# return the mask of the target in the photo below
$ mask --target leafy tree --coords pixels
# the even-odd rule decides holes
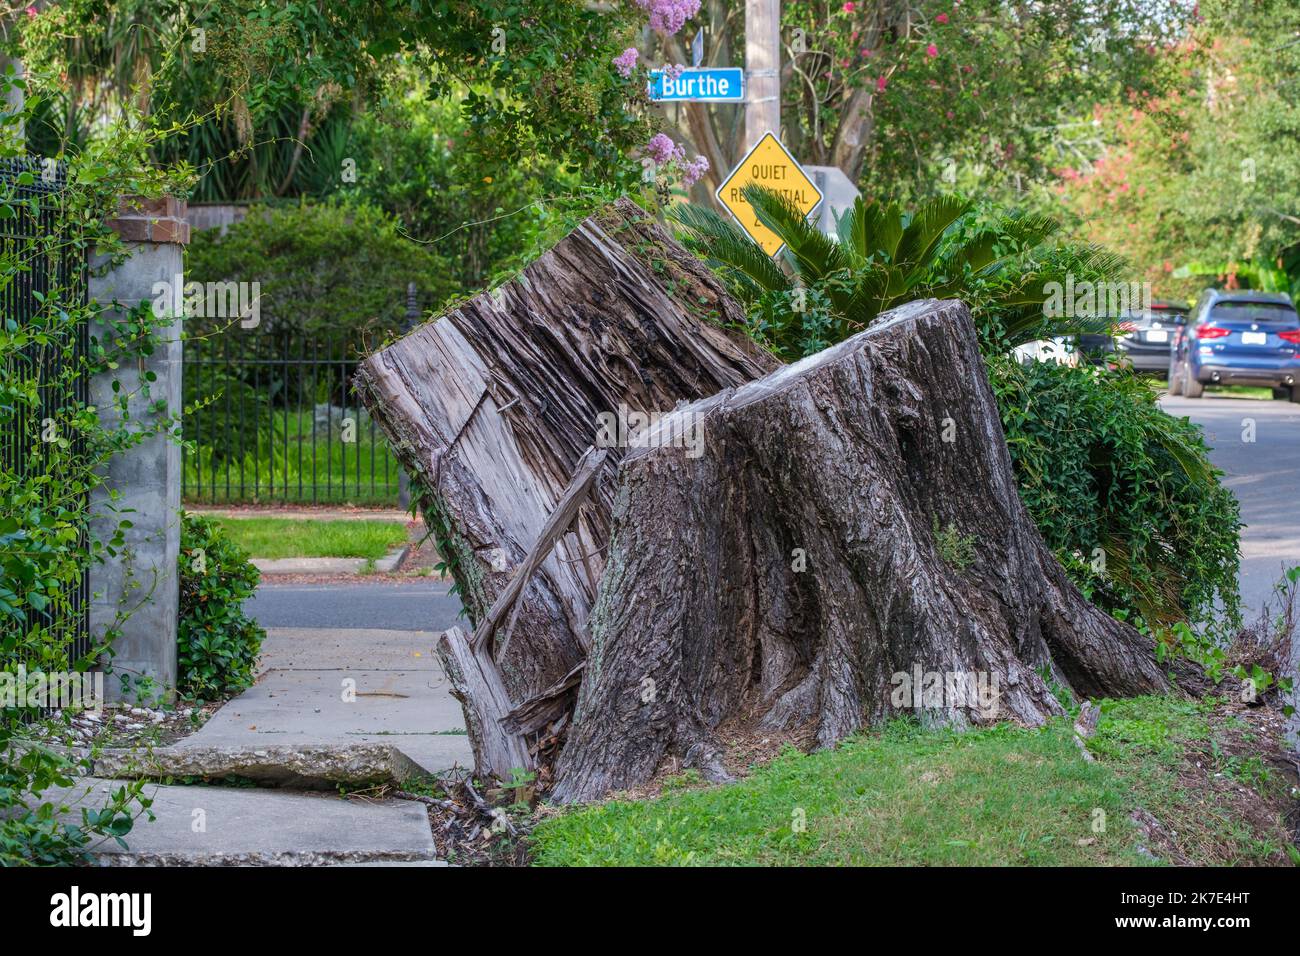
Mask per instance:
[[[295,195],[343,172],[314,158],[317,146],[329,160],[345,159],[330,149],[373,92],[396,70],[410,66],[426,76],[431,101],[457,103],[471,132],[463,146],[476,155],[481,175],[493,176],[530,156],[543,155],[594,180],[631,177],[625,151],[647,139],[645,119],[629,106],[626,88],[611,66],[617,35],[628,14],[573,0],[526,6],[507,0],[479,0],[472,4],[435,0],[353,0],[343,5],[221,0],[195,5],[176,0],[67,0],[21,22],[17,41],[27,67],[43,86],[63,89],[59,142],[88,132],[95,122],[133,106],[168,120],[194,120],[195,131],[185,140],[161,146],[169,160],[185,158],[201,172],[197,197],[227,199]]]
[[[402,68],[376,94],[373,103],[350,124],[336,153],[353,159],[357,173],[355,184],[335,178],[319,192],[363,199],[400,219],[401,233],[445,258],[445,275],[461,288],[477,289],[502,272],[536,256],[574,216],[582,216],[613,190],[600,183],[588,184],[582,176],[546,155],[530,156],[494,173],[484,171],[471,145],[474,135],[456,99],[429,100],[427,83],[412,68]]]
[[[1300,161],[1293,146],[1300,137],[1300,103],[1295,95],[1300,53],[1295,37],[1300,28],[1300,9],[1280,1],[1213,0],[1199,5],[1200,20],[1184,41],[1162,53],[1167,68],[1179,75],[1179,85],[1162,96],[1136,97],[1127,105],[1099,109],[1095,115],[1106,146],[1099,159],[1063,168],[1059,190],[1068,208],[1091,238],[1107,243],[1140,264],[1159,293],[1191,298],[1208,281],[1232,285],[1258,284],[1267,270],[1280,269],[1290,274],[1288,285],[1300,277]]]
[[[1050,181],[1056,159],[1092,133],[1079,120],[1097,102],[1119,99],[1129,90],[1158,91],[1173,81],[1157,54],[1177,37],[1190,18],[1189,5],[1178,0],[1062,0],[1030,5],[990,0],[815,0],[782,4],[782,137],[802,163],[838,166],[872,194],[928,196],[959,188],[1008,198],[1036,182]],[[705,65],[737,65],[743,61],[743,4],[736,0],[705,0],[701,12],[680,31],[645,31],[640,47],[645,65],[688,64],[687,39],[702,28],[706,36]],[[709,160],[708,183],[715,188],[743,152],[740,106],[685,103],[663,107],[671,136]],[[694,197],[703,202],[707,190],[701,185]]]

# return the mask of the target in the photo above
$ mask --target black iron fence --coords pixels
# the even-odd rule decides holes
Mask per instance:
[[[31,335],[29,343],[5,352],[1,372],[6,390],[0,403],[0,466],[18,491],[36,501],[0,501],[5,510],[21,510],[23,514],[0,515],[30,522],[34,506],[47,516],[88,511],[84,493],[79,501],[66,499],[70,482],[42,480],[60,467],[52,456],[59,455],[61,461],[84,461],[86,452],[83,434],[70,424],[77,411],[89,405],[89,383],[82,364],[89,347],[89,330],[85,321],[69,319],[67,305],[86,303],[87,278],[85,257],[57,240],[60,232],[57,210],[59,195],[66,185],[64,166],[49,159],[0,159],[0,191],[15,214],[0,221],[0,256],[6,264],[4,282],[0,284],[0,319],[9,333]],[[90,593],[87,560],[77,581],[63,582],[55,599],[40,608],[25,608],[25,628],[46,630],[55,654],[71,664],[87,656],[92,648],[89,626]],[[78,549],[83,554],[89,550],[83,523]],[[13,394],[12,389],[22,390],[36,399]]]
[[[233,323],[208,333],[191,332],[185,343],[183,372],[185,391],[183,497],[192,503],[252,503],[394,505],[399,503],[401,471],[382,434],[351,392],[350,381],[362,357],[355,339],[326,340],[306,333],[249,328]]]

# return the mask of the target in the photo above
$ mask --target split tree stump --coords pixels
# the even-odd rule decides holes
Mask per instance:
[[[744,317],[706,266],[676,243],[633,203],[623,200],[583,224],[509,283],[472,298],[364,360],[353,382],[363,401],[391,441],[396,454],[417,484],[428,526],[435,531],[472,623],[481,622],[541,533],[585,449],[595,443],[600,414],[618,414],[620,408],[658,414],[761,376],[780,364],[746,337],[724,330]],[[507,654],[496,660],[503,694],[518,708],[553,691],[585,660],[584,631],[604,563],[617,464],[624,449],[612,447],[586,507],[522,587]],[[481,773],[500,769],[485,760],[473,720],[469,730]],[[444,662],[454,682],[464,666],[443,650]],[[462,684],[454,689],[462,696],[474,690]]]
[[[501,775],[536,764],[538,741],[568,733],[556,769],[556,799],[585,800],[647,782],[670,760],[724,779],[720,727],[807,728],[821,746],[899,712],[961,726],[1011,718],[1033,726],[1061,711],[1050,681],[1088,697],[1166,691],[1172,684],[1147,638],[1087,604],[1044,543],[1021,502],[970,317],[961,302],[913,302],[852,339],[787,368],[726,327],[744,318],[706,268],[625,200],[587,221],[509,284],[470,300],[365,360],[356,378],[357,388],[412,476],[480,640],[453,629],[440,642],[440,655],[464,710],[479,773]],[[631,449],[612,447],[602,459],[585,458],[604,416],[621,411],[668,413]],[[1171,666],[1183,687],[1201,688],[1204,675],[1183,660]],[[971,695],[979,678],[997,689],[990,702]],[[920,684],[900,703],[899,674]]]
[[[648,782],[669,756],[725,780],[716,730],[729,723],[783,730],[811,726],[821,747],[894,715],[911,712],[927,722],[966,726],[1010,719],[1033,726],[1063,711],[1044,674],[1083,697],[1165,692],[1172,684],[1149,639],[1090,605],[1069,581],[1020,502],[998,414],[968,312],[961,302],[911,303],[844,343],[755,381],[678,410],[658,425],[662,433],[702,428],[704,453],[695,459],[655,435],[623,460],[609,557],[591,622],[593,643],[574,720],[558,764],[556,800],[588,800]],[[1189,684],[1199,684],[1198,670],[1182,661],[1177,668]],[[976,686],[996,688],[987,698],[973,692]]]

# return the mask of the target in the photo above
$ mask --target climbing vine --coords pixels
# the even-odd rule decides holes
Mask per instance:
[[[113,642],[123,621],[149,589],[143,581],[106,628],[79,643],[80,583],[93,563],[125,558],[125,533],[132,521],[119,489],[105,486],[105,464],[114,456],[159,433],[179,439],[180,412],[152,393],[153,373],[118,377],[158,347],[162,328],[149,303],[94,302],[86,297],[84,261],[97,270],[111,269],[126,257],[124,246],[107,225],[125,196],[157,197],[184,190],[191,176],[188,168],[154,169],[144,160],[150,149],[182,128],[159,129],[135,114],[108,125],[81,150],[63,149],[58,156],[27,156],[21,131],[42,99],[11,73],[0,78],[0,93],[23,88],[26,102],[0,124],[0,235],[0,298],[25,308],[6,310],[0,330],[0,600],[0,770],[0,864],[66,862],[83,856],[96,838],[122,840],[135,814],[148,807],[137,784],[116,789],[102,806],[84,805],[78,818],[60,818],[49,792],[73,786],[82,767],[50,744],[50,723],[70,720],[65,711],[52,718],[31,700],[30,686],[38,673],[85,673],[111,659]],[[97,408],[76,386],[96,376],[111,386]]]

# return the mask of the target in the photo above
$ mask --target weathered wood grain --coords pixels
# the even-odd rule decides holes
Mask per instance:
[[[537,540],[580,459],[598,435],[598,416],[625,408],[658,414],[761,376],[780,365],[774,358],[728,328],[744,316],[705,266],[678,245],[633,203],[623,200],[583,224],[509,283],[466,301],[364,360],[354,380],[356,389],[422,491],[421,502],[431,528],[436,528],[472,624],[480,623]],[[557,684],[586,658],[582,637],[608,545],[615,471],[625,449],[611,447],[596,489],[576,521],[522,588],[506,654],[493,653],[511,706],[520,706]]]

